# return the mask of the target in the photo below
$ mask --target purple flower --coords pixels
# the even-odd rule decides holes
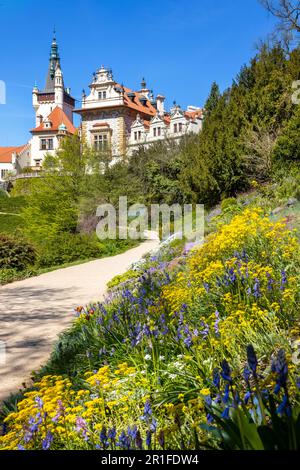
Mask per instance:
[[[38,407],[41,408],[43,407],[43,400],[38,396],[36,396],[35,399],[35,401]]]
[[[221,415],[221,418],[226,420],[229,419],[229,407],[226,407]]]
[[[147,430],[146,433],[146,445],[149,449],[151,445],[151,441],[152,437],[151,431]]]
[[[220,319],[219,312],[217,311],[215,312],[216,320],[214,324],[214,330],[216,335],[219,336],[219,327]]]
[[[257,298],[261,296],[260,287],[260,283],[259,278],[258,280],[256,277],[255,282],[253,289],[253,294],[255,298]]]
[[[224,359],[221,364],[221,369],[222,367],[221,374],[222,378],[230,383],[232,383],[231,373],[231,369],[229,365],[229,364],[226,359]]]
[[[275,388],[274,393],[278,394],[281,388],[286,389],[287,380],[288,374],[288,367],[286,359],[285,351],[282,348],[278,353],[275,361],[273,361],[272,367],[272,371],[276,373],[277,375],[276,387]]]
[[[203,285],[207,293],[210,291],[210,287],[208,283],[204,282]]]
[[[245,367],[243,372],[243,376],[246,383],[249,385],[250,378],[251,374],[251,371],[246,367]]]
[[[138,429],[136,425],[135,425],[131,428],[129,425],[127,432],[128,436],[134,441],[135,441],[137,437]]]
[[[119,437],[119,439],[117,443],[115,444],[119,447],[124,450],[130,450],[130,439],[123,430],[121,434]]]
[[[138,429],[135,441],[136,445],[139,450],[142,450],[143,448],[143,442],[140,431]]]
[[[225,403],[225,404],[229,402],[229,383],[227,383],[225,387],[224,394],[222,398],[223,403]]]
[[[286,414],[287,416],[291,416],[291,410],[289,404],[288,396],[286,395],[284,395],[282,402],[281,402],[276,411],[277,411],[277,413],[281,415]]]
[[[213,372],[213,385],[218,389],[220,389],[220,378],[219,369],[217,368],[215,368]]]
[[[255,351],[253,347],[253,345],[248,345],[247,348],[247,358],[249,367],[255,378],[256,376],[256,372],[258,363]]]
[[[48,431],[46,436],[44,440],[42,442],[42,449],[45,450],[49,450],[53,441],[53,436],[51,432],[49,431]]]
[[[247,405],[251,397],[251,392],[249,391],[245,394],[244,399],[244,403]]]
[[[287,276],[285,271],[283,270],[282,269],[281,276],[281,285],[280,289],[283,290],[284,290],[287,283]]]
[[[108,442],[108,438],[107,431],[105,426],[103,426],[101,431],[100,434],[100,442],[102,443],[103,447],[103,449],[107,448],[109,446]]]
[[[155,433],[157,429],[157,422],[155,418],[153,418],[151,425],[150,423],[150,428],[151,432]]]
[[[110,429],[109,428],[107,435],[108,439],[109,439],[113,441],[115,440],[116,436],[116,428],[114,427]]]
[[[87,426],[86,422],[83,418],[79,417],[77,417],[76,420],[76,430],[78,433],[82,433],[82,437],[83,436],[85,440],[88,440],[87,433]]]

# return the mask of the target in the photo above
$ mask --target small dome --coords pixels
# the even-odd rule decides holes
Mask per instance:
[[[59,131],[67,131],[67,128],[65,124],[63,122],[58,128]]]

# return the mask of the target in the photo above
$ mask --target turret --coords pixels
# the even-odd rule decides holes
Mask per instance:
[[[34,85],[32,93],[32,98],[33,108],[34,108],[36,112],[39,106],[38,97],[38,95],[39,91],[37,86],[35,83],[35,87]]]
[[[54,84],[55,98],[55,104],[61,108],[63,109],[64,101],[64,87],[63,76],[59,63],[57,63],[55,73],[54,79],[55,85]]]

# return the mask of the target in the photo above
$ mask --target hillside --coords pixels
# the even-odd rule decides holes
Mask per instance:
[[[5,420],[7,432],[0,440],[1,448],[52,449],[253,449],[296,448],[299,444],[299,332],[299,203],[294,196],[296,179],[291,174],[271,185],[259,185],[249,193],[223,202],[221,215],[207,218],[207,237],[204,246],[184,248],[179,240],[166,245],[115,282],[105,302],[78,309],[73,327],[62,335],[47,365],[37,374],[34,385]]]

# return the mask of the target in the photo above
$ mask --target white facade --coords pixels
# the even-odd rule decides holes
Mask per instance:
[[[14,171],[14,167],[12,163],[8,163],[0,162],[0,182],[6,181],[5,180],[7,175],[13,172]]]
[[[55,36],[52,41],[46,85],[43,90],[39,90],[37,86],[33,87],[32,100],[35,116],[35,126],[31,131],[32,137],[26,146],[4,167],[0,161],[0,167],[4,176],[6,169],[15,170],[20,173],[26,169],[39,170],[42,166],[46,154],[55,154],[60,145],[61,139],[66,135],[74,134],[76,130],[73,124],[73,111],[81,115],[81,123],[79,134],[83,141],[96,150],[109,156],[113,162],[120,158],[129,156],[141,145],[148,146],[158,141],[169,139],[178,140],[187,134],[200,132],[202,127],[202,109],[190,105],[187,110],[182,110],[176,103],[168,112],[165,108],[165,97],[159,93],[155,99],[153,93],[147,86],[143,78],[140,91],[134,91],[116,82],[113,77],[112,71],[102,66],[94,75],[87,95],[83,91],[81,109],[74,110],[75,102],[70,93],[70,89],[65,88]]]
[[[74,111],[81,115],[82,121],[82,135],[86,143],[100,151],[105,151],[110,154],[112,158],[130,155],[141,145],[147,146],[158,141],[166,139],[174,139],[178,140],[184,135],[200,132],[202,127],[202,109],[195,107],[190,107],[185,111],[181,110],[180,106],[176,105],[167,113],[164,106],[165,97],[158,94],[155,100],[152,91],[148,89],[143,78],[140,91],[133,91],[114,81],[112,72],[102,66],[93,76],[92,82],[89,86],[91,92],[87,95],[83,92],[81,108]]]

